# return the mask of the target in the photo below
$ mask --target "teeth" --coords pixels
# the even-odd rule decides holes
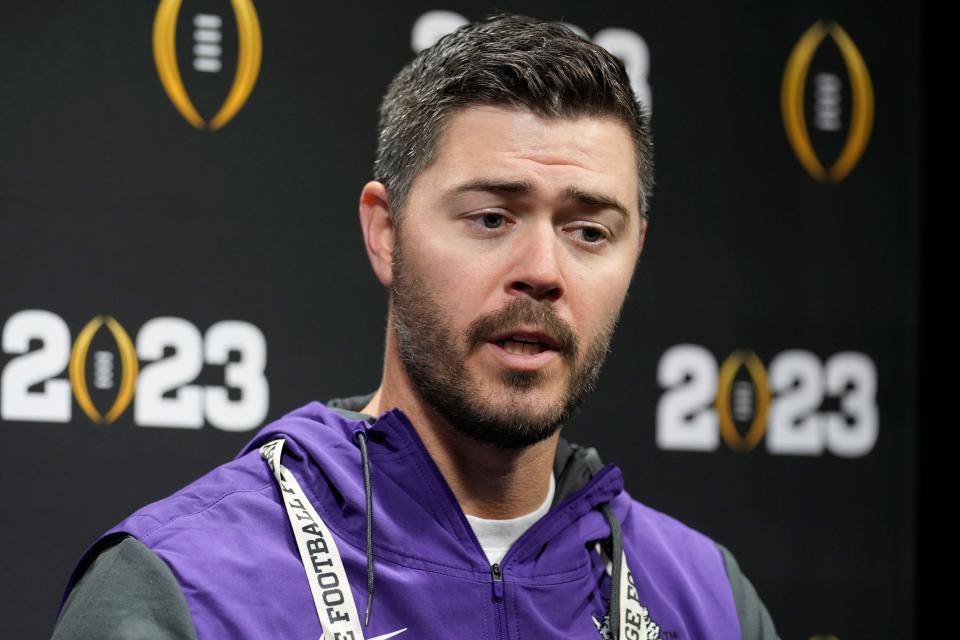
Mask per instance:
[[[507,339],[502,342],[504,349],[511,353],[526,354],[531,355],[539,353],[545,350],[544,345],[536,342],[532,343],[526,342],[522,342],[510,339]]]

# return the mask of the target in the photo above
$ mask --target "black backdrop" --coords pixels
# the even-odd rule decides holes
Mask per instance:
[[[187,0],[180,2],[35,3],[7,9],[0,41],[4,88],[0,109],[0,274],[0,413],[8,455],[0,468],[3,637],[43,637],[52,629],[57,601],[73,562],[95,537],[138,506],[171,492],[236,453],[257,426],[307,402],[374,390],[380,378],[386,298],[365,261],[356,213],[358,195],[373,162],[377,104],[388,82],[420,44],[455,24],[501,9],[570,22],[623,57],[652,105],[658,177],[647,244],[599,388],[566,433],[622,466],[630,493],[730,546],[768,606],[784,640],[831,634],[840,639],[911,636],[914,615],[918,253],[920,225],[920,8],[912,4],[706,2],[695,5],[546,2],[350,5]],[[179,111],[169,60],[172,49],[186,96],[202,119],[197,128]],[[249,96],[225,125],[209,126],[232,89]],[[829,171],[843,157],[847,172]],[[248,366],[263,354],[265,368]]]

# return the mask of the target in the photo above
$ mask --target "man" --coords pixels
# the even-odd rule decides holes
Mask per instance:
[[[646,114],[634,97],[623,67],[613,56],[558,25],[505,14],[461,28],[418,56],[394,79],[382,104],[375,176],[360,193],[359,213],[366,250],[375,274],[390,294],[383,377],[375,393],[301,407],[260,431],[237,457],[172,496],[138,511],[98,540],[72,576],[54,638],[170,637],[373,638],[777,638],[769,615],[728,550],[697,532],[629,497],[617,467],[600,463],[597,453],[560,439],[560,429],[594,387],[642,249],[652,184],[652,147]]]

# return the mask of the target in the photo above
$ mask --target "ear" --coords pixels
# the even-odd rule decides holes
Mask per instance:
[[[362,189],[359,205],[359,214],[364,243],[374,273],[383,286],[389,289],[393,285],[392,270],[392,260],[395,243],[395,228],[393,223],[389,201],[385,186],[377,181],[370,181]]]

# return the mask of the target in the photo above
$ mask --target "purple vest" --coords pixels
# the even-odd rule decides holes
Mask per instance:
[[[140,509],[101,537],[122,532],[132,535],[167,562],[182,589],[199,638],[275,638],[317,640],[321,630],[305,573],[277,487],[257,448],[276,437],[284,437],[283,463],[295,476],[336,540],[361,617],[367,602],[365,495],[360,453],[353,436],[358,429],[367,433],[373,492],[375,592],[366,639],[383,635],[403,640],[453,638],[490,639],[601,638],[597,625],[608,611],[609,579],[594,543],[609,538],[612,530],[598,508],[607,502],[622,526],[623,545],[640,600],[659,634],[650,638],[740,640],[740,630],[732,592],[719,550],[710,538],[628,496],[619,468],[608,464],[576,491],[562,500],[518,539],[501,562],[501,580],[495,581],[486,558],[457,501],[405,415],[398,408],[384,413],[374,425],[349,419],[315,401],[264,427],[233,461],[219,467],[169,497]]]

